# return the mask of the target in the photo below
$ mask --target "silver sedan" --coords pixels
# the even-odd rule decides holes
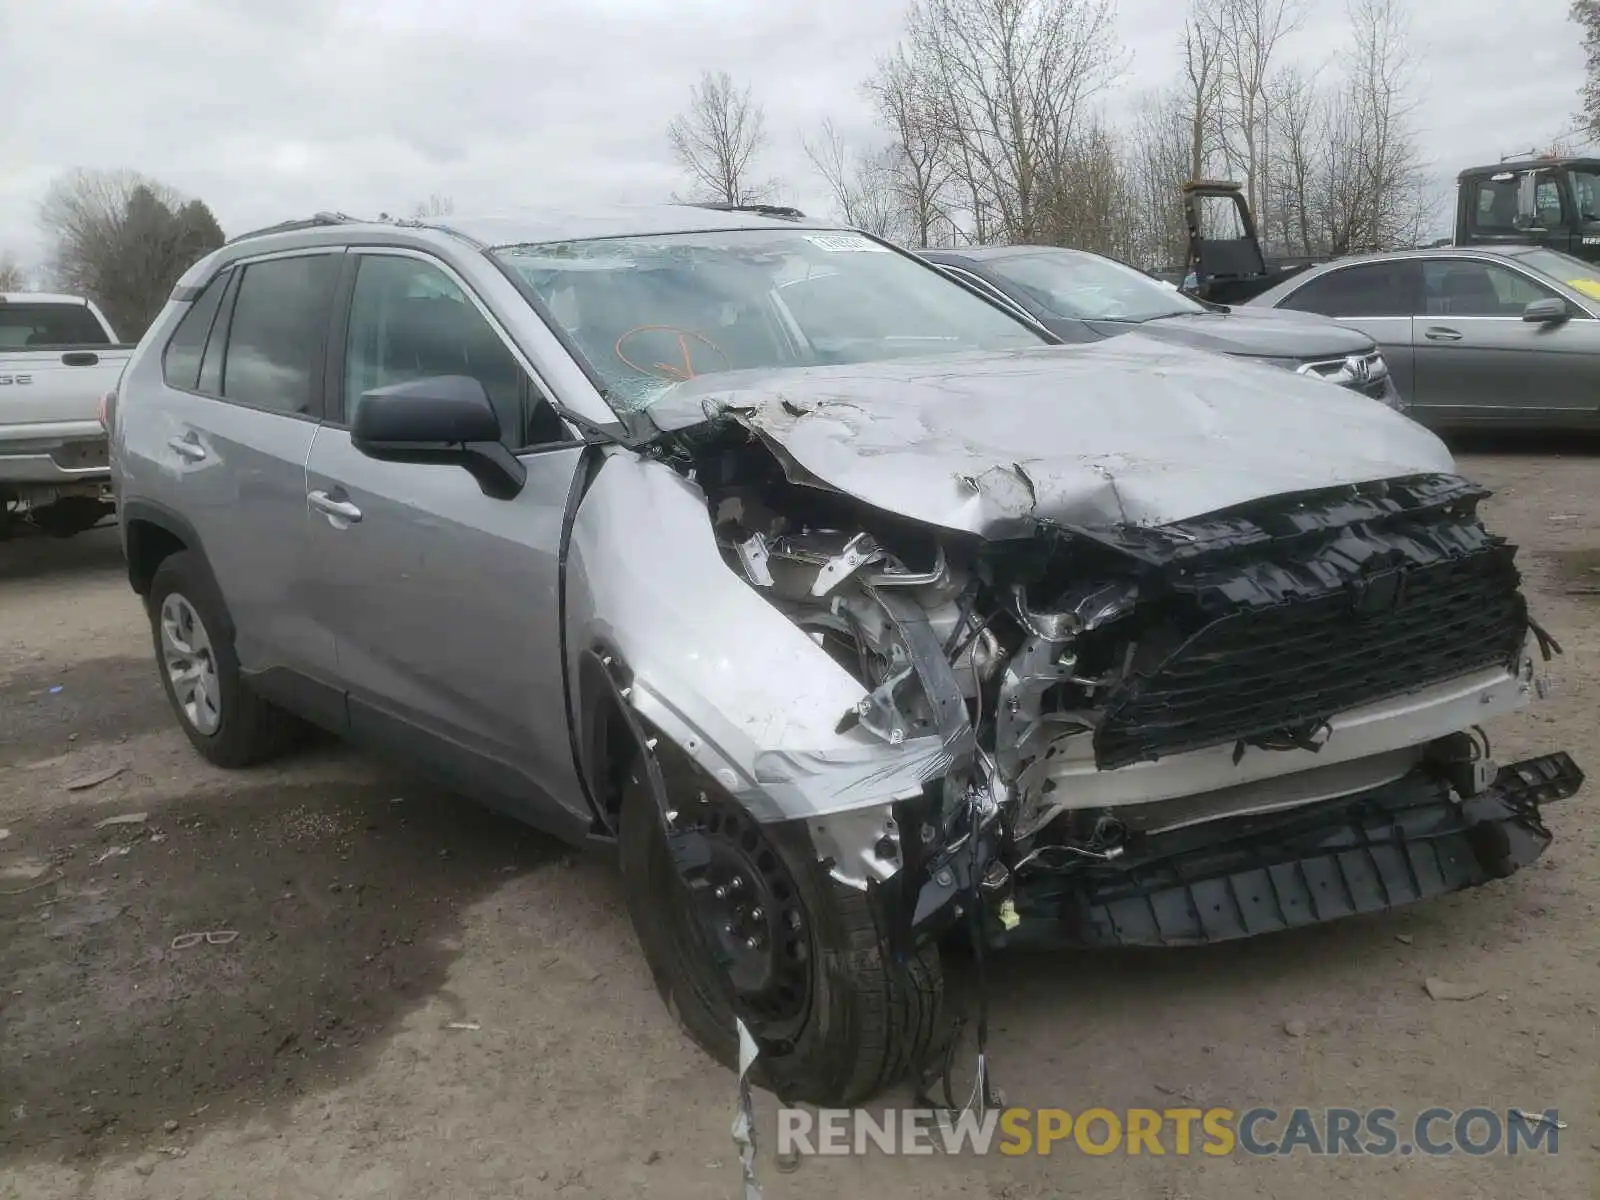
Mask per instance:
[[[1333,317],[1377,340],[1412,417],[1434,428],[1507,427],[1582,430],[1600,427],[1600,268],[1559,252],[1530,246],[1487,249],[1450,247],[1347,258],[1309,269],[1249,301],[1251,306],[1303,311]]]

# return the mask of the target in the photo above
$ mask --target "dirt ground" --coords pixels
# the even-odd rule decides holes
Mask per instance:
[[[739,1167],[729,1135],[734,1079],[682,1038],[651,987],[609,868],[335,745],[270,768],[227,774],[201,764],[173,722],[157,683],[145,620],[124,579],[114,532],[0,545],[0,1197],[33,1200],[221,1200],[226,1197],[735,1197]],[[1012,1200],[1070,1194],[1167,1200],[1315,1196],[1600,1198],[1600,816],[1593,787],[1547,813],[1557,841],[1539,865],[1491,887],[1389,915],[1207,950],[1004,960],[993,968],[992,1070],[1009,1103],[1070,1108],[1312,1106],[1558,1108],[1567,1123],[1556,1156],[1257,1160],[1244,1157],[973,1157],[812,1159],[782,1175],[765,1149],[758,1164],[767,1196],[982,1197]],[[1516,543],[1536,613],[1564,647],[1546,704],[1490,728],[1498,759],[1566,747],[1593,771],[1600,658],[1600,454],[1465,454],[1462,469],[1498,489],[1488,520]],[[1488,988],[1468,1002],[1432,1001],[1422,988],[1428,975]],[[761,1096],[757,1118],[770,1148],[774,1101]],[[213,940],[174,950],[174,936],[210,931]]]

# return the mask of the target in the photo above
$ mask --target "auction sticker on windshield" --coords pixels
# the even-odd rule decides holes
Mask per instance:
[[[838,234],[812,234],[804,235],[807,241],[826,251],[833,252],[876,252],[889,253],[889,249],[860,234],[840,233]]]

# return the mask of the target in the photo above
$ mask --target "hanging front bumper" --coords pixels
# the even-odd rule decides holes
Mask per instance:
[[[1442,774],[1425,766],[1380,788],[1286,812],[1215,821],[1143,837],[1108,862],[1073,858],[1047,867],[1025,866],[1014,882],[1015,920],[1008,931],[996,924],[993,940],[1002,945],[1104,946],[1163,946],[1205,944],[1296,928],[1353,915],[1379,912],[1504,878],[1539,857],[1552,838],[1540,815],[1540,805],[1573,796],[1585,776],[1565,751],[1503,766],[1483,790],[1462,800]]]

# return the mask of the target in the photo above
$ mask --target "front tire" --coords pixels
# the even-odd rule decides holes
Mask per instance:
[[[939,1029],[943,978],[936,946],[924,945],[899,962],[891,953],[881,917],[866,894],[832,880],[797,831],[759,825],[729,798],[674,801],[680,827],[696,827],[711,845],[711,864],[696,881],[699,892],[693,900],[675,865],[642,766],[636,761],[622,776],[621,863],[629,912],[652,975],[665,1003],[691,1037],[718,1061],[736,1070],[738,1046],[733,997],[738,994],[763,1053],[756,1066],[758,1080],[786,1100],[847,1107],[865,1103],[920,1065]],[[714,892],[742,878],[731,907],[718,908]],[[721,936],[725,962],[718,963],[707,943]],[[763,937],[772,939],[770,966],[760,963]],[[706,796],[706,789],[683,788],[685,796]],[[737,953],[753,939],[748,956]],[[711,913],[708,932],[700,924]]]
[[[262,762],[288,748],[298,727],[293,718],[256,695],[241,677],[224,603],[202,561],[191,551],[181,551],[165,559],[156,570],[147,599],[156,659],[164,689],[182,728],[198,752],[213,765],[236,769]]]

